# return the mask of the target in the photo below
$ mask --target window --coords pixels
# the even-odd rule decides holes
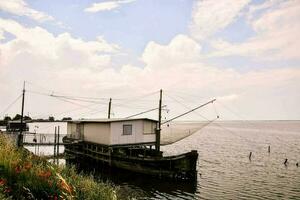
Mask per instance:
[[[123,125],[123,135],[132,135],[132,125],[130,124],[125,124],[127,125]]]
[[[156,132],[156,123],[147,121],[144,121],[143,126],[144,126],[144,130],[143,134],[155,134]]]

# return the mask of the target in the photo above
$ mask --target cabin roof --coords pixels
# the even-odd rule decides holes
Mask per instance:
[[[109,119],[105,118],[107,119],[87,119],[73,120],[69,120],[65,122],[84,123],[109,123],[114,122],[131,121],[144,120],[148,121],[157,122],[157,120],[146,118],[127,118],[129,119],[123,118],[117,118]]]
[[[21,123],[21,120],[10,120],[12,121],[9,121],[7,122],[11,124],[16,123]],[[32,120],[23,120],[23,122],[24,124],[29,122]]]

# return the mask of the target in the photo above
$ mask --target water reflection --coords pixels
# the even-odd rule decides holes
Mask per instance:
[[[80,163],[68,162],[68,164],[75,164],[78,170],[83,172],[87,174],[93,174],[97,178],[106,181],[110,181],[117,185],[121,186],[121,192],[133,193],[139,197],[139,199],[156,199],[160,197],[164,197],[166,199],[173,199],[174,196],[188,198],[193,199],[197,196],[193,195],[196,193],[197,187],[198,182],[195,180],[191,182],[170,180],[162,179],[155,177],[139,174],[124,170],[120,169],[113,168],[109,168],[104,166],[87,164],[86,162]]]
[[[109,180],[120,186],[125,195],[129,193],[139,194],[140,199],[300,199],[300,167],[295,166],[297,162],[300,163],[300,121],[259,121],[246,124],[239,122],[218,122],[207,127],[187,138],[172,145],[164,146],[161,148],[165,155],[172,155],[190,151],[194,149],[199,151],[199,161],[197,166],[198,174],[197,182],[188,183],[182,182],[166,181],[121,170],[108,170],[97,168],[97,177],[105,180]],[[286,158],[288,158],[288,163],[286,167],[283,163]],[[249,161],[249,153],[252,152],[251,161]],[[272,146],[269,153],[268,146]]]

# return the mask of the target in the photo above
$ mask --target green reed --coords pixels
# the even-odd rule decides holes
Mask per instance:
[[[61,166],[55,165],[47,161],[47,160],[34,155],[25,149],[23,148],[17,148],[10,139],[10,138],[0,133],[0,199],[105,199],[110,200],[119,199],[118,194],[118,187],[114,186],[110,183],[98,181],[95,181],[93,177],[82,174],[77,174],[74,167]]]

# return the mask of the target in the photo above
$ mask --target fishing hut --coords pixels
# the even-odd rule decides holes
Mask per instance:
[[[164,177],[177,178],[182,178],[186,179],[195,178],[196,172],[196,163],[198,155],[197,151],[192,151],[188,153],[174,156],[164,157],[157,147],[157,127],[158,121],[145,118],[139,118],[135,119],[113,119],[87,120],[69,121],[67,128],[67,136],[63,138],[65,146],[65,152],[68,159],[74,162],[80,162],[84,160],[86,162],[95,162],[99,164],[105,164],[109,166],[146,174]]]
[[[147,146],[155,145],[156,138],[155,136],[155,132],[157,124],[157,121],[155,120],[144,118],[139,118],[137,119],[109,119],[87,120],[83,120],[69,121],[67,125],[67,137],[78,140],[84,140],[84,141],[113,147],[114,146],[134,146],[149,145]]]
[[[163,156],[163,152],[160,151],[161,139],[161,126],[190,113],[215,101],[215,99],[161,123],[162,99],[162,90],[160,90],[160,96],[158,110],[158,120],[143,118],[139,118],[131,119],[134,115],[126,118],[116,119],[110,119],[111,101],[110,98],[108,113],[108,119],[90,120],[74,120],[68,121],[67,130],[67,135],[62,139],[65,146],[66,162],[76,163],[85,162],[83,163],[96,162],[96,168],[100,165],[107,165],[111,167],[119,168],[139,173],[156,176],[177,179],[192,180],[197,177],[196,165],[197,165],[198,154],[196,150],[191,151],[183,154],[172,156]],[[152,108],[150,111],[156,110]],[[146,111],[139,114],[144,114]]]

